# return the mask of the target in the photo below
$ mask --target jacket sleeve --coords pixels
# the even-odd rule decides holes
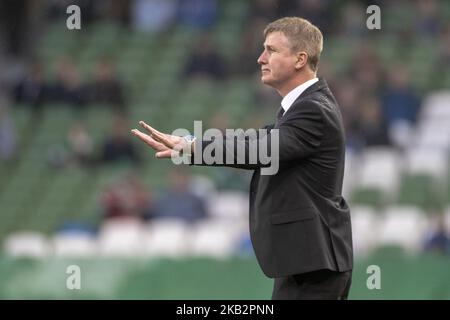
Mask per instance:
[[[280,162],[286,162],[298,159],[302,159],[310,156],[316,152],[319,148],[324,134],[324,121],[322,113],[322,108],[318,102],[307,100],[300,103],[290,112],[286,113],[286,119],[280,122],[279,131],[279,150]]]
[[[232,134],[226,134],[206,140],[198,139],[196,142],[194,155],[191,159],[191,165],[214,166],[224,166],[242,169],[254,170],[261,167],[270,166],[270,159],[259,157],[258,144],[263,143],[268,144],[270,132],[274,125],[268,125],[263,128],[257,130],[253,129],[236,131]]]
[[[208,140],[197,140],[195,153],[190,164],[200,165],[226,166],[244,169],[254,169],[270,166],[274,156],[277,157],[279,162],[287,162],[300,159],[305,158],[315,153],[319,149],[323,135],[324,125],[320,106],[317,102],[309,101],[304,101],[290,108],[296,108],[289,111],[280,122],[278,126],[267,126],[263,129],[258,130],[256,134],[249,134],[249,131],[243,133],[231,135],[226,135]]]

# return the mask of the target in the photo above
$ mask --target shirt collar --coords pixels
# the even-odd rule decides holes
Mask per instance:
[[[284,110],[285,114],[291,106],[298,97],[309,87],[318,81],[319,80],[316,76],[316,78],[311,79],[303,83],[292,90],[282,99],[281,104]]]

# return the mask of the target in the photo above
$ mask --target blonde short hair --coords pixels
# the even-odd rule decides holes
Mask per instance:
[[[288,39],[292,46],[291,50],[295,52],[302,50],[308,54],[308,63],[311,69],[315,72],[317,71],[318,65],[323,47],[323,36],[321,32],[317,27],[307,20],[299,17],[284,17],[268,24],[264,30],[264,37],[273,32],[282,32]]]

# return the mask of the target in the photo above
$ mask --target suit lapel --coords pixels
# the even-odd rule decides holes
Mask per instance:
[[[293,110],[294,105],[301,100],[305,99],[308,95],[317,91],[323,90],[324,88],[328,88],[327,81],[322,78],[320,78],[317,82],[312,85],[302,92],[299,96],[293,103],[291,107],[285,112],[283,116],[285,116],[292,108]],[[276,119],[275,126],[277,128],[281,119]]]

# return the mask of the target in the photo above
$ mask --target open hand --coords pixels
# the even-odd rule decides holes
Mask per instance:
[[[170,158],[179,154],[182,149],[186,147],[187,143],[184,138],[177,136],[170,135],[162,133],[153,128],[147,124],[143,121],[140,121],[139,123],[141,127],[145,129],[149,133],[147,134],[142,132],[136,129],[131,130],[132,133],[149,146],[156,151],[155,157],[159,158]]]

